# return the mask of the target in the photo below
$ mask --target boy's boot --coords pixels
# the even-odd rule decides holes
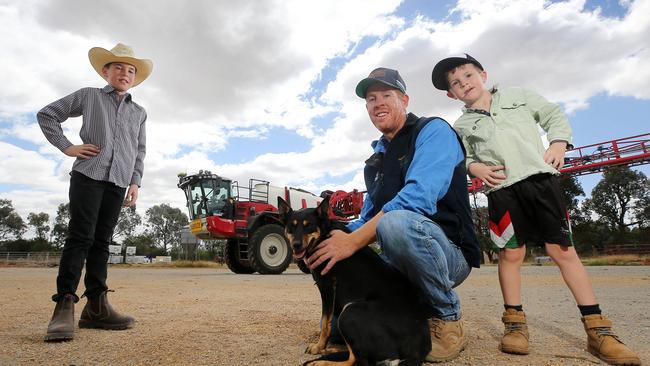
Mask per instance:
[[[502,319],[505,329],[500,345],[500,350],[503,352],[513,354],[520,354],[524,355],[529,353],[529,335],[526,320],[525,313],[509,307],[503,314]]]
[[[87,298],[87,303],[82,311],[79,322],[79,328],[94,328],[114,330],[124,330],[132,327],[136,319],[127,315],[123,315],[114,310],[107,300],[107,290],[95,298]]]
[[[49,342],[55,342],[72,340],[74,336],[74,305],[77,299],[73,294],[67,294],[60,297],[57,302],[50,322],[48,326],[44,341]]]
[[[588,337],[588,351],[597,357],[610,364],[617,365],[641,365],[638,355],[623,343],[619,339],[613,332],[611,328],[613,322],[599,314],[594,314],[585,316],[581,318]]]
[[[451,360],[457,357],[467,344],[468,340],[464,322],[462,319],[454,321],[447,321],[437,318],[429,318],[429,329],[431,336],[431,341],[432,349],[426,357],[426,361],[431,362],[443,362]]]

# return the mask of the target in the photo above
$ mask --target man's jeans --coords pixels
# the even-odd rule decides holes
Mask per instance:
[[[386,213],[380,220],[377,227],[377,236],[378,242],[382,249],[381,257],[405,275],[409,280],[420,288],[423,293],[425,303],[431,308],[434,316],[447,321],[459,320],[461,314],[460,301],[454,288],[466,279],[471,270],[460,249],[449,240],[439,226],[425,216],[406,210],[397,210]]]
[[[109,251],[108,247],[118,218],[125,193],[125,189],[108,182],[94,180],[74,170],[71,175],[69,192],[70,206],[70,212],[69,233],[64,245],[57,278],[57,294],[52,297],[54,301],[66,294],[75,294],[79,283],[83,266],[85,261],[86,269],[84,281],[86,290],[84,294],[88,297],[95,297],[107,290],[106,282]]]

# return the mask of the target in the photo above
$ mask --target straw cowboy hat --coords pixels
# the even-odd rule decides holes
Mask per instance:
[[[103,78],[102,68],[107,64],[114,62],[120,62],[133,65],[136,69],[136,73],[133,84],[134,88],[148,77],[152,71],[153,65],[152,61],[148,59],[141,59],[135,58],[133,50],[130,46],[119,43],[110,51],[100,47],[94,47],[89,50],[88,55],[91,64],[98,74]]]

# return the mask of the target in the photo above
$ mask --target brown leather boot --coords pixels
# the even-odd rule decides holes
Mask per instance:
[[[508,308],[503,314],[502,319],[505,329],[500,345],[500,350],[503,352],[513,354],[520,354],[524,355],[529,353],[529,335],[524,311],[517,311],[516,309]]]
[[[436,318],[429,318],[429,328],[431,336],[432,349],[426,357],[426,361],[431,362],[443,362],[451,360],[457,357],[467,344],[468,340],[464,322],[462,319],[455,321],[446,321]]]
[[[68,341],[74,339],[74,305],[77,300],[76,296],[71,294],[67,294],[60,297],[57,302],[50,322],[47,329],[47,332],[44,338],[44,342],[53,342]]]
[[[613,365],[641,365],[638,355],[623,343],[613,332],[612,328],[612,321],[599,314],[595,314],[582,317],[582,321],[588,337],[588,351],[597,357],[606,362]]]
[[[88,298],[87,304],[82,311],[79,322],[79,328],[95,328],[113,330],[122,330],[130,328],[134,325],[135,319],[132,317],[127,315],[123,315],[114,310],[107,300],[107,291],[100,294],[97,298]]]

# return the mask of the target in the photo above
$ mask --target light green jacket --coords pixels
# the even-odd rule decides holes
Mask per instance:
[[[557,105],[549,102],[537,93],[521,88],[506,88],[502,90],[493,89],[490,116],[465,108],[460,118],[455,122],[454,127],[461,137],[467,152],[466,164],[469,168],[470,163],[479,162],[489,165],[504,165],[506,180],[495,188],[490,188],[488,192],[509,186],[534,174],[543,173],[560,174],[557,170],[545,162],[543,158],[546,149],[542,143],[540,127],[547,132],[548,142],[565,141],[570,145],[572,134],[571,128],[564,114]]]

